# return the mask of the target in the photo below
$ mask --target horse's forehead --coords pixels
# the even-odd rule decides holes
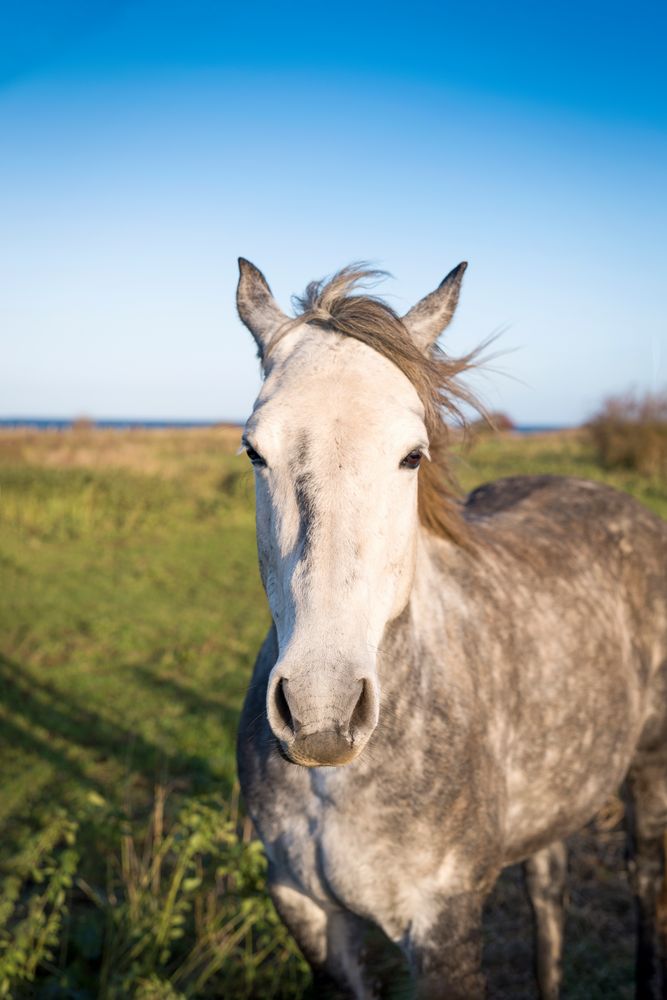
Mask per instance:
[[[259,397],[259,410],[265,409],[266,419],[287,420],[289,426],[296,428],[306,423],[314,432],[318,426],[327,427],[334,421],[343,433],[347,429],[352,432],[361,425],[368,427],[406,420],[412,423],[423,420],[423,406],[412,383],[392,362],[365,344],[351,338],[324,334],[305,338],[269,376]]]

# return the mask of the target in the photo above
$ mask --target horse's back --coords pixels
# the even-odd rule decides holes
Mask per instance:
[[[667,659],[667,523],[631,496],[602,483],[568,477],[546,476],[516,476],[481,485],[466,498],[465,516],[482,542],[508,573],[508,579],[531,581],[536,596],[552,589],[562,610],[563,620],[577,608],[596,607],[595,619],[603,622],[605,609],[610,625],[622,617],[627,627],[629,641],[639,654],[642,672],[650,676],[663,670]]]
[[[645,621],[649,611],[653,611],[653,624],[667,636],[667,523],[632,497],[605,484],[577,478],[544,475],[510,477],[481,485],[466,498],[463,515],[471,525],[478,528],[482,542],[496,543],[535,565],[543,560],[545,572],[558,575],[585,564],[613,569],[612,586],[619,585],[626,590],[633,603],[642,602],[638,610]]]
[[[651,512],[633,497],[604,483],[573,477],[549,475],[505,477],[479,486],[468,495],[465,501],[464,515],[470,522],[498,520],[504,516],[517,522],[548,514],[559,524],[605,523],[615,531],[638,528],[661,539],[663,545],[667,546],[667,522]]]

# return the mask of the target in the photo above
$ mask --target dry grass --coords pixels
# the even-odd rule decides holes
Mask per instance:
[[[0,429],[0,463],[67,469],[81,468],[103,470],[118,469],[170,478],[192,471],[200,471],[219,462],[221,456],[232,454],[240,445],[241,429],[234,425],[222,425],[210,428],[160,429],[104,429],[78,422],[73,428],[66,430],[36,430],[29,428],[14,428]]]

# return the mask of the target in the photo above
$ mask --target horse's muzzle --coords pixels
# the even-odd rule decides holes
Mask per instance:
[[[361,753],[377,724],[379,711],[379,698],[376,680],[370,677],[353,681],[349,689],[335,699],[322,697],[320,692],[315,693],[283,676],[272,677],[267,696],[267,713],[270,726],[279,743],[284,756],[294,763],[309,767],[340,766],[351,762]],[[326,701],[333,702],[335,707],[328,707]]]

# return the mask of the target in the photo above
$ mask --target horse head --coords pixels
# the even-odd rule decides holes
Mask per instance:
[[[309,285],[296,318],[287,317],[276,303],[262,273],[241,258],[237,302],[240,316],[255,338],[265,378],[242,439],[255,472],[257,532],[260,571],[276,629],[279,654],[268,683],[267,719],[284,755],[293,762],[310,767],[343,765],[355,759],[367,744],[379,719],[378,651],[387,624],[402,614],[408,602],[417,558],[420,520],[427,523],[428,505],[420,507],[419,490],[439,489],[438,508],[447,511],[446,488],[437,479],[433,451],[441,447],[441,385],[461,370],[437,351],[435,341],[454,314],[465,264],[457,266],[437,288],[401,319],[380,299],[350,292],[379,273],[348,267],[327,283]],[[430,479],[417,471],[433,464]]]

